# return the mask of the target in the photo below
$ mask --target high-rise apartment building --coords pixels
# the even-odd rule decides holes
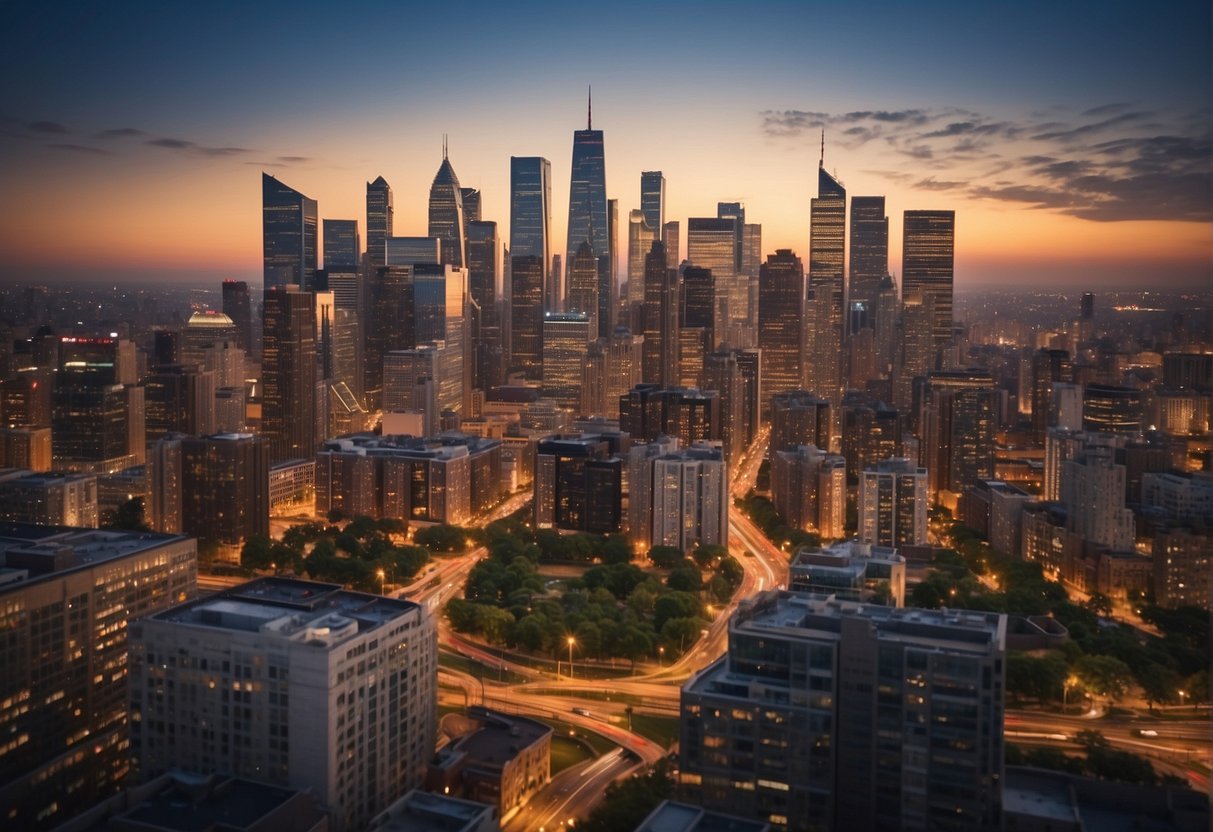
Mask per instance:
[[[218,434],[204,437],[187,436],[180,438],[180,493],[182,530],[217,548],[222,558],[238,562],[241,548],[250,538],[269,536],[269,448],[266,439],[248,434]]]
[[[983,370],[932,372],[925,388],[922,414],[923,462],[928,470],[932,497],[945,490],[958,495],[972,481],[993,479],[995,434],[997,428],[1000,396],[989,373]]]
[[[313,288],[318,259],[317,229],[318,213],[317,202],[287,186],[271,175],[262,173],[263,224],[263,279],[265,289],[295,284],[304,289]]]
[[[1087,433],[1085,445],[1074,457],[1063,463],[1061,475],[1061,499],[1067,508],[1067,529],[1076,534],[1084,541],[1122,552],[1133,551],[1136,537],[1134,513],[1125,506],[1125,466],[1116,462],[1116,448],[1111,438]]]
[[[868,544],[897,548],[905,544],[922,545],[927,543],[928,477],[927,470],[904,458],[892,458],[877,462],[871,467],[865,468],[860,475],[859,506],[859,540]]]
[[[793,390],[774,395],[769,402],[769,408],[771,429],[770,447],[772,451],[786,450],[801,445],[813,445],[823,450],[829,451],[831,443],[832,409],[829,402],[802,390]]]
[[[683,687],[681,704],[680,783],[684,795],[710,810],[724,810],[792,832],[837,828],[920,830],[999,830],[1002,824],[1003,715],[1006,617],[995,613],[902,609],[837,600],[830,596],[767,591],[744,601],[729,623],[729,653],[693,676]]]
[[[888,219],[885,209],[885,196],[854,196],[851,200],[850,241],[850,266],[848,290],[848,307],[860,302],[870,309],[876,302],[882,281],[888,273]]]
[[[672,546],[687,551],[699,545],[727,545],[729,498],[728,467],[720,448],[697,444],[686,449],[657,457],[651,461],[651,484],[647,490],[651,499],[651,530],[650,545]]]
[[[1056,424],[1056,414],[1053,408],[1053,387],[1055,383],[1070,383],[1072,376],[1072,371],[1069,353],[1065,350],[1049,349],[1040,349],[1032,356],[1032,388],[1031,392],[1032,432],[1036,442],[1043,446],[1048,428]]]
[[[780,516],[793,528],[816,531],[824,540],[836,540],[844,537],[845,529],[847,491],[845,461],[841,455],[832,454],[813,445],[801,445],[781,450],[772,450],[770,474],[772,502]]]
[[[92,803],[121,791],[130,769],[128,750],[128,625],[137,618],[155,613],[196,593],[197,558],[195,541],[178,536],[0,523],[0,564],[7,575],[21,578],[0,583],[0,630],[5,634],[0,689],[0,722],[4,727],[0,758],[0,825],[7,829],[38,830],[53,828]]]
[[[804,270],[800,259],[789,249],[782,249],[769,256],[760,268],[758,296],[758,345],[763,357],[763,389],[760,393],[764,409],[768,408],[771,397],[776,394],[799,389],[801,385],[803,353]]]
[[[435,622],[425,607],[406,601],[347,591],[337,585],[282,578],[264,578],[148,616],[131,627],[131,749],[140,777],[147,779],[172,768],[227,774],[310,791],[332,811],[336,830],[358,830],[421,780],[435,744],[437,648]]]
[[[597,337],[607,337],[614,325],[614,282],[610,223],[605,184],[605,165],[603,131],[592,129],[592,117],[587,117],[587,129],[575,131],[573,145],[566,247],[564,263],[571,264],[582,243],[588,243],[597,267],[598,279],[598,298]]]
[[[461,187],[447,156],[444,144],[444,158],[430,188],[428,236],[441,239],[441,263],[463,268],[466,262],[466,227]]]
[[[511,364],[525,371],[528,379],[539,380],[542,370],[542,322],[545,309],[544,299],[549,277],[547,270],[551,261],[550,214],[551,191],[550,180],[550,162],[542,157],[511,157],[510,274]]]
[[[384,178],[380,175],[372,182],[367,182],[366,193],[366,219],[367,237],[366,264],[369,269],[381,268],[386,265],[386,240],[394,235],[394,211],[392,190]]]
[[[325,218],[322,223],[323,239],[323,262],[325,270],[340,269],[357,269],[362,249],[357,220],[333,219]]]
[[[269,441],[271,463],[313,456],[317,445],[316,426],[317,356],[315,333],[314,294],[292,286],[266,286],[263,303],[262,434]]]
[[[62,337],[59,344],[58,364],[51,401],[53,463],[55,470],[106,473],[117,471],[142,460],[144,439],[143,390],[135,385],[135,354],[133,341],[111,337],[87,338]]]
[[[903,299],[930,294],[934,295],[931,330],[936,350],[941,349],[952,340],[955,229],[955,212],[948,210],[905,211],[903,221],[902,282]]]

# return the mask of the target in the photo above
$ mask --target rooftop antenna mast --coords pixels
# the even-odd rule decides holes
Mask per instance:
[[[448,143],[447,134],[443,133],[443,156],[444,160],[448,160]]]
[[[587,130],[592,130],[592,85],[588,87],[587,112]]]
[[[824,156],[825,140],[824,127],[821,133],[821,153],[819,163],[819,167],[824,168]]]

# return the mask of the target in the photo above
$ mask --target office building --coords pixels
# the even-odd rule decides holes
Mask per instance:
[[[608,337],[614,324],[615,287],[610,236],[611,230],[605,184],[605,166],[603,130],[592,130],[592,112],[587,115],[587,129],[575,131],[573,144],[567,232],[564,261],[568,269],[583,243],[588,244],[597,269],[598,281],[597,337]]]
[[[619,399],[642,380],[643,353],[645,342],[644,336],[635,336],[626,328],[616,327],[605,346],[602,341],[597,342],[604,359],[602,368],[601,401],[594,399],[595,408],[582,410],[588,415],[602,415],[611,420],[619,420]]]
[[[534,501],[535,523],[537,527],[608,534],[618,532],[622,525],[622,460],[611,454],[609,441],[600,435],[584,435],[579,437],[550,437],[540,441],[536,449],[534,479]]]
[[[824,169],[824,154],[819,162],[818,179],[818,196],[810,202],[810,245],[807,294],[804,319],[805,327],[805,342],[804,384],[806,389],[829,401],[836,407],[840,404],[844,383],[843,356],[842,352],[844,317],[846,214],[846,191],[838,180]]]
[[[921,418],[923,445],[922,461],[929,471],[929,488],[933,497],[943,491],[959,495],[970,481],[994,479],[994,440],[999,409],[999,394],[989,373],[983,370],[930,372],[923,396],[923,410]]]
[[[636,441],[652,442],[662,435],[677,437],[685,448],[697,442],[721,441],[720,396],[717,391],[692,388],[679,388],[665,389],[649,384],[639,384],[620,399],[620,430],[628,434]]]
[[[372,182],[368,182],[366,188],[366,208],[367,250],[366,264],[369,269],[383,268],[386,264],[386,240],[394,235],[394,211],[392,190],[384,178],[380,175]]]
[[[803,333],[804,271],[800,259],[789,249],[782,249],[769,256],[760,268],[758,296],[758,348],[762,350],[764,368],[763,379],[764,387],[760,394],[764,409],[768,408],[771,397],[776,394],[799,389],[801,385],[803,353],[802,337]]]
[[[135,351],[133,342],[115,337],[84,338],[62,337],[59,344],[59,360],[51,401],[51,416],[53,463],[56,470],[107,473],[123,469],[142,460],[144,437],[143,390],[135,385]]]
[[[727,545],[729,501],[728,467],[720,448],[697,443],[688,448],[656,457],[651,463],[651,485],[647,490],[650,496],[651,546],[668,546],[688,551],[698,546]]]
[[[182,519],[183,501],[182,489],[183,481],[181,442],[184,435],[176,434],[162,437],[148,443],[146,471],[147,496],[144,506],[144,521],[153,531],[172,534],[181,534],[183,527]]]
[[[1141,432],[1143,412],[1142,395],[1139,390],[1115,385],[1097,384],[1087,384],[1083,392],[1083,429],[1087,431],[1135,435]]]
[[[1188,527],[1178,524],[1167,524],[1156,531],[1152,544],[1152,584],[1156,602],[1159,606],[1170,608],[1193,606],[1208,610],[1213,606],[1213,596],[1210,576],[1213,575],[1213,537],[1206,521],[1204,526],[1196,525]]]
[[[1031,395],[1032,433],[1035,441],[1041,445],[1045,442],[1047,430],[1058,423],[1058,414],[1053,408],[1053,388],[1056,383],[1070,383],[1072,376],[1072,371],[1069,353],[1064,350],[1042,349],[1034,353],[1032,359],[1032,384]]]
[[[411,266],[419,264],[435,265],[440,264],[444,256],[443,240],[435,236],[400,236],[387,238],[385,242],[386,266]]]
[[[467,272],[469,303],[469,317],[471,345],[471,382],[473,388],[483,390],[502,383],[502,332],[497,308],[498,296],[500,247],[496,222],[474,220],[467,222]]]
[[[188,433],[197,435],[215,432],[216,374],[212,371],[204,371],[197,365],[159,365],[144,378],[145,427],[148,439],[155,439],[167,433]]]
[[[325,218],[322,223],[323,233],[323,262],[325,270],[357,269],[360,261],[361,245],[357,220],[331,219]]]
[[[737,221],[732,218],[689,218],[687,230],[687,260],[699,270],[693,275],[683,270],[684,304],[686,303],[687,281],[705,282],[712,302],[712,317],[693,326],[710,327],[711,341],[704,349],[713,351],[733,320],[745,320],[748,314],[748,288],[738,286],[738,242]],[[745,309],[737,309],[744,302]]]
[[[770,460],[771,498],[777,512],[791,528],[814,531],[824,540],[835,540],[845,535],[846,503],[847,495],[845,461],[840,455],[831,454],[812,445],[801,445],[771,452]]]
[[[816,546],[801,546],[793,553],[789,569],[789,590],[799,593],[817,593],[833,596],[840,600],[877,604],[893,607],[903,607],[905,600],[906,561],[892,548],[852,540],[838,542],[828,547]]]
[[[1168,352],[1163,355],[1163,387],[1172,390],[1192,390],[1205,393],[1213,391],[1213,350],[1203,352]]]
[[[314,295],[292,286],[276,286],[266,288],[263,302],[262,435],[269,441],[271,462],[313,455],[317,446],[316,427],[317,353],[316,349]]]
[[[1125,466],[1116,462],[1115,446],[1100,437],[1088,436],[1085,447],[1073,458],[1063,462],[1061,476],[1061,501],[1067,506],[1067,529],[1080,537],[1084,541],[1122,552],[1133,550],[1136,536],[1133,512],[1125,506]]]
[[[665,199],[666,181],[662,171],[643,171],[641,175],[640,190],[640,209],[648,228],[660,235],[665,224]]]
[[[265,439],[248,434],[219,434],[205,437],[186,436],[180,439],[181,467],[181,522],[184,533],[196,536],[203,544],[216,548],[221,558],[238,562],[240,550],[245,542],[253,536],[269,536],[269,446]]]
[[[868,544],[897,548],[906,545],[925,545],[928,541],[928,470],[904,458],[891,458],[876,463],[864,469],[860,475],[858,536],[861,541]]]
[[[51,429],[47,427],[0,427],[0,468],[16,468],[38,473],[51,471],[53,466],[52,443]]]
[[[555,313],[545,313],[543,327],[543,394],[556,402],[559,406],[576,411],[580,411],[584,370],[586,359],[588,342],[591,337],[591,317],[583,312]]]
[[[952,339],[955,226],[955,211],[905,211],[903,221],[902,279],[903,298],[934,296],[931,320],[931,332],[936,350],[943,349]]]
[[[591,325],[592,338],[598,338],[599,295],[598,260],[587,242],[582,242],[567,263],[567,282],[565,294],[565,307],[570,312],[586,315]]]
[[[428,236],[441,240],[441,262],[461,268],[466,264],[466,228],[461,186],[447,156],[444,140],[443,160],[431,186],[429,200]]]
[[[936,366],[936,357],[939,351],[935,342],[934,332],[938,294],[934,292],[926,292],[915,295],[904,295],[901,307],[901,314],[896,333],[893,339],[892,402],[896,407],[906,412],[910,411],[914,401],[913,392],[915,380],[926,377]]]
[[[540,157],[511,157],[510,243],[509,248],[510,278],[510,364],[522,370],[529,380],[540,380],[542,371],[542,327],[545,292],[549,280],[548,269],[551,261],[550,212],[551,208],[550,161]]]
[[[881,402],[873,402],[857,396],[853,398],[849,394],[843,404],[841,421],[842,451],[851,478],[854,483],[860,472],[875,466],[877,462],[901,455],[901,434],[902,422],[899,411]]]
[[[660,234],[660,228],[649,225],[643,210],[633,210],[629,213],[628,232],[627,293],[627,306],[630,321],[642,321],[643,311],[636,315],[637,307],[644,307],[646,288],[646,263],[653,246]]]
[[[743,602],[729,623],[729,653],[693,676],[683,687],[681,704],[680,783],[683,795],[707,809],[727,811],[794,832],[849,826],[858,829],[998,830],[1002,822],[1003,697],[1006,618],[994,613],[901,609],[839,600],[829,596],[766,591]]]
[[[747,431],[750,422],[748,382],[737,360],[737,351],[721,350],[705,356],[702,376],[703,388],[718,392],[721,427],[720,436],[726,461],[736,463],[748,444]]]
[[[879,294],[881,281],[888,275],[888,218],[885,211],[885,196],[855,196],[851,198],[850,247],[851,253],[848,293],[848,304],[862,303],[870,307],[875,304]]]
[[[642,378],[646,382],[669,386],[676,384],[678,370],[679,325],[680,309],[678,269],[667,268],[668,256],[663,244],[654,242],[645,256],[643,318],[644,352]]]
[[[130,768],[128,752],[128,625],[137,618],[155,613],[196,593],[197,549],[193,540],[167,535],[0,523],[0,574],[9,579],[0,583],[0,628],[5,634],[5,654],[0,675],[0,724],[5,725],[0,757],[0,825],[7,829],[42,830],[57,826],[77,811],[118,792],[125,784]]]
[[[524,805],[551,780],[550,761],[552,726],[540,721],[490,710],[482,706],[472,706],[468,711],[468,718],[476,727],[439,751],[430,765],[426,778],[426,786],[431,792],[465,798],[495,807],[500,817],[509,817]]]
[[[772,452],[792,448],[801,445],[813,445],[827,452],[831,446],[831,407],[829,402],[802,390],[794,390],[774,395],[770,400],[769,409],[771,429],[770,448]]]
[[[437,631],[427,609],[411,602],[348,591],[337,585],[282,578],[264,578],[148,616],[131,627],[131,750],[139,775],[146,780],[174,767],[256,779],[272,785],[311,791],[332,812],[335,830],[360,829],[407,790],[419,785],[435,744]]]
[[[313,289],[318,259],[317,221],[318,217],[317,202],[287,186],[271,175],[262,173],[263,229],[263,281],[265,289],[295,284],[304,289]]]
[[[662,227],[661,239],[666,249],[667,255],[667,268],[678,269],[681,262],[680,252],[681,238],[680,223],[676,220],[666,222]]]
[[[236,338],[238,346],[247,353],[255,351],[256,343],[253,333],[253,319],[249,289],[247,281],[223,280],[221,289],[222,311],[234,324],[236,331]]]
[[[0,469],[0,521],[95,528],[99,525],[98,476],[93,474],[77,473],[32,473],[23,469]]]

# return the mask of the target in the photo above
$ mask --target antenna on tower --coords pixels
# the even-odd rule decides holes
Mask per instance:
[[[819,162],[819,167],[824,167],[824,157],[825,137],[824,128],[822,128],[821,137],[821,154]]]
[[[447,134],[443,133],[443,155],[444,161],[448,159],[448,145]]]
[[[587,130],[592,130],[592,84],[588,88],[587,111]]]

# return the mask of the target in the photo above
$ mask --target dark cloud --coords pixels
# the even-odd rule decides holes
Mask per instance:
[[[67,134],[71,132],[68,128],[59,123],[51,121],[36,121],[28,124],[27,127],[30,131],[37,133],[56,135],[60,135]]]
[[[278,156],[278,161],[284,164],[299,164],[306,163],[311,161],[311,157],[303,156]]]
[[[1027,204],[1031,208],[1065,208],[1073,205],[1073,199],[1059,190],[1028,185],[1016,185],[1012,184],[998,187],[981,186],[971,189],[970,194],[975,197]]]
[[[106,156],[113,154],[109,151],[101,148],[85,145],[70,143],[56,143],[46,145],[47,148],[61,151],[94,155],[101,155]]]
[[[1123,127],[1134,122],[1139,122],[1152,117],[1153,113],[1143,112],[1129,112],[1096,122],[1062,129],[1050,129],[1032,136],[1033,140],[1042,141],[1055,140],[1065,142],[1073,141],[1097,133],[1104,132],[1117,127]]]
[[[173,150],[180,150],[200,155],[217,157],[243,154],[250,152],[247,148],[235,147],[212,147],[200,145],[191,141],[174,138],[158,138],[145,141],[147,145]]]
[[[841,121],[849,122],[866,121],[895,124],[924,124],[931,120],[931,116],[926,111],[917,109],[895,111],[857,111],[848,113],[840,117]]]
[[[175,149],[186,150],[194,147],[193,143],[185,140],[169,138],[158,138],[147,140],[146,145],[169,149]]]
[[[131,127],[104,130],[95,134],[95,138],[104,139],[135,137],[146,135],[144,131]]]
[[[914,189],[933,191],[944,191],[960,189],[966,187],[968,183],[957,181],[936,180],[933,176],[920,180],[912,185]]]
[[[1131,106],[1129,103],[1118,102],[1116,103],[1111,103],[1099,106],[1083,111],[1081,115],[1085,117],[1100,117],[1120,112],[1127,109]]]

